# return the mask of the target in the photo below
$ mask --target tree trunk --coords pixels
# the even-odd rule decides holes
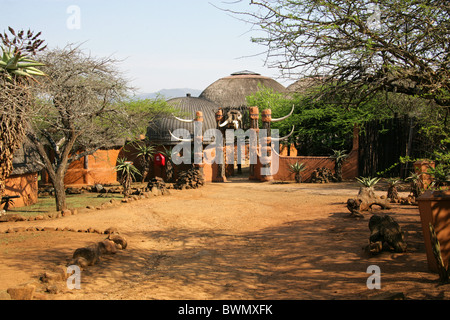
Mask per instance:
[[[66,197],[64,182],[64,178],[60,178],[62,179],[55,179],[55,181],[52,181],[53,186],[55,190],[55,194],[56,210],[59,211],[67,210]]]
[[[396,186],[390,186],[387,193],[387,198],[391,199],[391,202],[396,202],[398,199],[398,191]]]
[[[337,160],[336,160],[335,169],[335,174],[337,183],[338,182],[342,182],[342,162]]]

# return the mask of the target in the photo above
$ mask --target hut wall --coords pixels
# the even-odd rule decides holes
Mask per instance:
[[[117,174],[114,168],[117,164],[117,159],[121,149],[111,149],[107,150],[99,150],[93,154],[73,162],[70,165],[65,176],[64,181],[66,187],[73,187],[88,186],[98,184],[103,184],[108,185],[113,184],[117,184]],[[47,172],[43,169],[42,178],[42,184],[51,184]]]
[[[38,173],[26,173],[26,174],[10,176],[6,181],[6,185],[5,196],[20,196],[20,198],[14,199],[14,207],[21,207],[30,205],[35,204],[38,200]]]
[[[65,186],[82,185],[109,184],[117,184],[117,173],[114,168],[117,164],[117,159],[121,149],[113,149],[111,150],[99,150],[92,155],[90,155],[71,164],[65,176]]]

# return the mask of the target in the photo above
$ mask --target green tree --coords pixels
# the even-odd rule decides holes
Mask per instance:
[[[252,0],[248,12],[236,12],[248,16],[247,20],[253,24],[255,32],[261,31],[252,40],[264,46],[267,52],[267,66],[276,68],[289,77],[326,75],[325,80],[331,86],[325,86],[321,94],[328,92],[333,96],[342,92],[352,106],[368,100],[380,91],[398,92],[433,100],[437,104],[447,109],[450,105],[450,49],[448,45],[450,38],[450,3],[446,0],[351,0]]]
[[[48,76],[39,86],[39,91],[36,96],[39,100],[30,114],[31,122],[27,135],[36,146],[55,191],[56,210],[66,209],[66,202],[64,178],[68,168],[71,163],[102,148],[110,148],[124,145],[127,139],[133,140],[138,134],[144,134],[149,123],[155,116],[163,113],[162,109],[163,105],[160,101],[155,102],[135,100],[129,98],[131,92],[126,79],[118,70],[116,61],[111,58],[99,58],[91,56],[78,47],[68,46],[62,49],[47,50],[39,59],[46,65],[43,69]]]

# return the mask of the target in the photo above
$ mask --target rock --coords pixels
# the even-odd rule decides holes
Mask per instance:
[[[7,300],[12,300],[11,297],[7,291],[0,291],[0,301]]]
[[[92,192],[100,193],[104,188],[103,185],[99,184],[97,184],[92,187]]]
[[[153,188],[152,186],[151,192],[153,196],[160,196],[161,194],[160,188],[159,190],[155,185]]]
[[[117,234],[119,233],[117,228],[113,227],[111,227],[107,229],[104,232],[104,234]]]
[[[407,246],[405,240],[404,233],[399,225],[393,218],[388,215],[382,216],[377,215],[373,215],[369,221],[369,228],[371,232],[369,239],[370,243],[369,248],[370,253],[375,254],[379,253],[386,247],[391,251],[400,253],[406,251]]]
[[[27,217],[26,219],[24,216],[17,214],[7,214],[2,216],[0,221],[3,222],[8,222],[27,221]]]
[[[10,295],[12,300],[32,300],[34,292],[35,292],[35,286],[31,285],[25,285],[27,286],[16,287],[7,289],[7,293]]]
[[[68,209],[64,210],[61,212],[61,215],[64,217],[69,216],[73,213],[69,210]]]
[[[34,218],[37,220],[44,220],[44,217],[41,215],[39,215]]]
[[[49,284],[51,285],[46,286],[46,290],[45,291],[50,294],[58,294],[60,291],[60,287],[59,289],[58,285],[54,284]]]
[[[65,192],[67,192],[65,193],[71,195],[76,194],[81,194],[82,192],[83,191],[79,188],[69,187],[71,188],[67,188]]]
[[[184,189],[195,189],[200,187],[204,185],[205,181],[199,169],[197,168],[191,168],[191,169],[179,173],[178,178],[174,186],[175,189],[183,190]],[[163,192],[164,196],[165,192]]]
[[[99,260],[100,256],[100,249],[98,243],[82,248],[80,248],[76,249],[73,255],[71,265],[77,265],[80,261],[84,264],[88,264],[86,265],[89,266],[96,264]],[[81,258],[85,259],[83,260],[79,259]]]
[[[127,242],[125,238],[123,236],[119,235],[114,235],[110,234],[107,238],[107,239],[112,241],[117,244],[121,246],[121,248],[119,249],[125,250],[127,246]]]
[[[65,278],[64,274],[60,273],[46,271],[41,277],[40,280],[44,283],[49,283],[57,281],[64,281],[65,279]]]
[[[100,242],[99,243],[100,253],[103,254],[116,254],[118,249],[116,243],[110,240],[106,239]]]
[[[325,167],[321,168],[318,168],[312,172],[311,177],[311,182],[314,183],[328,183],[334,181],[335,179],[334,175],[331,170]]]

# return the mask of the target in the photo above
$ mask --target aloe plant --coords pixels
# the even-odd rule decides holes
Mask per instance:
[[[0,62],[0,70],[4,71],[4,74],[7,80],[11,82],[16,79],[37,81],[34,76],[45,76],[45,73],[37,68],[45,65],[30,58],[27,54],[35,54],[36,51],[40,51],[46,48],[39,48],[44,41],[37,39],[40,35],[40,33],[35,35],[29,30],[26,35],[23,30],[17,33],[9,26],[9,31],[15,37],[11,40],[6,33],[0,35],[2,44],[0,47],[2,54]]]
[[[401,181],[400,179],[394,178],[389,178],[388,180],[387,178],[388,186],[387,198],[391,199],[391,201],[395,201],[398,200],[398,191],[397,186]]]
[[[151,160],[153,160],[153,156],[156,150],[155,147],[147,144],[137,144],[137,157],[140,158],[141,162],[142,170],[143,171],[141,175],[142,177],[142,182],[144,182],[150,171],[150,168]]]
[[[333,150],[334,154],[329,157],[335,159],[335,175],[336,181],[341,182],[342,180],[342,170],[343,162],[348,158],[349,154],[346,153],[346,150]]]
[[[357,177],[356,180],[363,186],[367,188],[372,188],[382,179],[378,177],[373,178],[369,177]]]
[[[296,162],[296,163],[289,165],[289,170],[295,174],[295,180],[297,183],[301,183],[302,182],[302,178],[300,173],[306,170],[306,165],[303,163]]]
[[[121,183],[124,188],[123,194],[127,197],[130,193],[131,188],[131,184],[136,175],[141,175],[141,174],[137,168],[132,164],[133,163],[126,160],[128,159],[122,158],[118,158],[117,160],[117,164],[115,168],[115,169],[120,175]]]

